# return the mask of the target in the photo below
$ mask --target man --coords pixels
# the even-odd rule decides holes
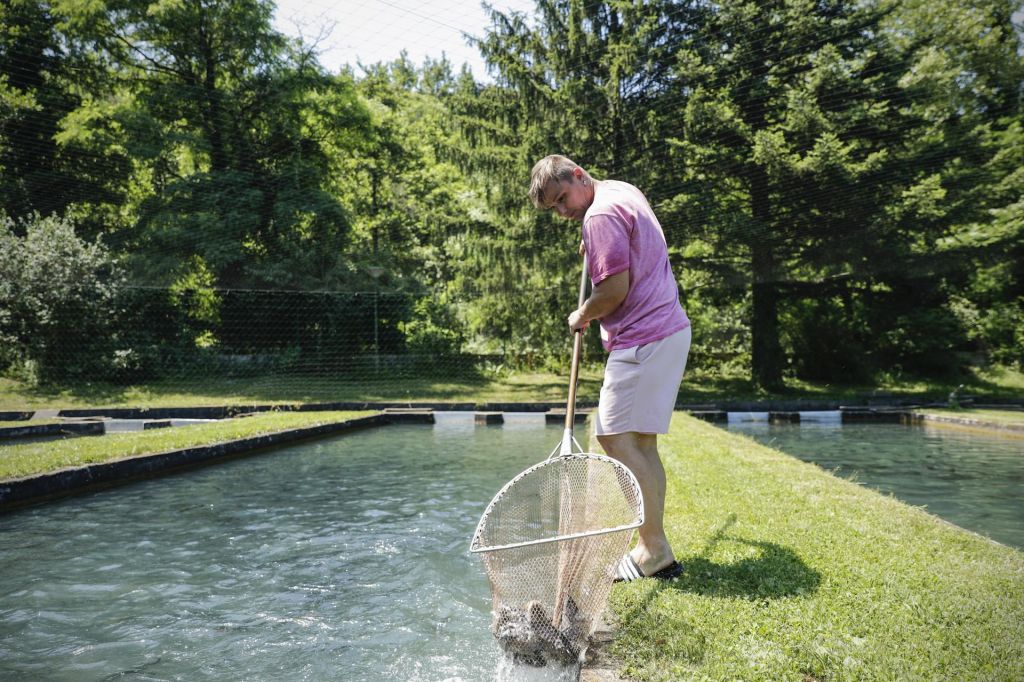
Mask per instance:
[[[637,545],[620,561],[616,569],[616,580],[629,581],[644,577],[672,579],[683,573],[665,534],[663,522],[667,478],[657,449],[657,435],[667,432],[691,343],[690,323],[679,302],[677,284],[671,270],[665,238],[658,221],[644,195],[633,185],[613,180],[596,181],[582,168],[564,156],[552,155],[540,160],[532,170],[529,196],[536,207],[554,210],[562,217],[582,222],[582,248],[586,253],[594,289],[583,305],[568,316],[570,330],[584,329],[595,319],[600,321],[602,344],[609,351],[595,425],[597,438],[606,453],[626,465],[636,476],[644,497],[645,523],[640,527]]]

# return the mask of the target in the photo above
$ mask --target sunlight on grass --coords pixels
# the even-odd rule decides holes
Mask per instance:
[[[978,369],[974,374],[981,381],[990,384],[998,386],[1006,390],[1020,393],[1024,391],[1024,371],[1017,370],[1006,367],[996,367],[988,369]]]
[[[158,407],[341,402],[433,402],[468,403],[533,402],[558,403],[565,400],[568,392],[568,367],[564,373],[523,371],[459,377],[425,376],[391,376],[386,374],[354,380],[343,376],[268,375],[249,377],[217,377],[171,379],[145,384],[126,386],[86,382],[72,387],[32,387],[8,378],[0,378],[0,410],[91,407]],[[801,399],[838,401],[853,404],[869,399],[916,396],[942,402],[959,383],[965,383],[965,392],[1009,396],[1024,396],[1024,373],[1004,368],[980,371],[966,381],[890,381],[877,385],[840,385],[788,379],[786,389],[776,394],[757,389],[745,375],[696,370],[688,372],[679,391],[679,404],[692,404],[739,400]],[[578,398],[581,403],[595,403],[599,396],[603,369],[600,363],[589,363],[581,369]]]
[[[669,479],[665,527],[687,572],[674,583],[643,581],[617,587],[612,600],[621,633],[613,647],[630,678],[647,681],[702,680],[910,680],[1024,679],[1024,554],[960,529],[920,510],[734,434],[677,413],[661,448]]]
[[[291,429],[343,421],[374,413],[369,411],[344,412],[274,412],[214,422],[137,432],[122,433],[100,436],[85,436],[54,441],[0,445],[0,481],[59,470],[63,468],[110,461],[138,455],[156,453],[246,438]]]
[[[62,421],[53,417],[53,419],[37,419],[13,421],[0,421],[0,428],[14,428],[34,426],[39,426],[58,423]]]
[[[999,424],[1024,426],[1024,411],[964,408],[957,409],[935,408],[930,408],[923,410],[917,410],[922,414],[932,414],[947,417],[959,418]]]

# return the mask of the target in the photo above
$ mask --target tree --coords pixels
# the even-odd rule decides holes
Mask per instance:
[[[970,69],[962,59],[957,67],[935,56],[945,48],[954,53],[959,37],[931,34],[906,6],[841,2],[728,2],[717,5],[706,26],[678,55],[681,88],[689,93],[683,112],[684,134],[672,141],[682,163],[684,190],[670,204],[683,215],[700,216],[693,221],[717,258],[733,260],[750,278],[753,377],[764,387],[779,388],[784,371],[783,341],[796,351],[797,370],[816,377],[859,378],[882,365],[932,370],[950,364],[948,351],[963,337],[945,303],[944,282],[956,283],[965,273],[952,254],[936,251],[937,240],[977,214],[978,204],[964,199],[985,184],[972,170],[985,165],[987,156],[979,131],[991,121],[1000,90],[982,86],[977,93],[961,76]],[[998,21],[993,17],[973,22],[981,33],[994,28],[996,61],[1007,66],[1005,34],[999,38]],[[929,5],[920,12],[950,18],[958,12]],[[993,78],[1005,72],[990,66],[975,72]],[[780,326],[780,315],[786,315],[786,334]]]
[[[1019,30],[1013,26],[1010,3],[986,0],[943,6],[941,11],[918,0],[904,0],[886,26],[914,62],[903,82],[921,94],[915,103],[918,114],[926,124],[918,143],[937,159],[931,203],[943,226],[930,251],[936,284],[945,298],[943,309],[954,318],[970,345],[961,344],[958,349],[981,353],[987,360],[1019,366],[1024,358],[1024,271],[1021,264],[1024,259],[1024,137],[1021,122],[1024,111],[1024,55],[1020,50]]]
[[[219,286],[325,287],[343,275],[342,249],[350,227],[348,215],[331,191],[328,144],[341,145],[362,135],[369,117],[356,98],[351,78],[327,76],[316,62],[311,47],[295,46],[270,28],[273,4],[262,0],[212,0],[201,2],[151,4],[141,0],[125,0],[99,4],[65,0],[59,5],[69,31],[107,61],[116,82],[109,96],[127,103],[110,108],[110,116],[82,114],[69,137],[85,140],[112,117],[118,122],[124,142],[142,168],[137,230],[125,239],[125,248],[145,254],[138,271],[153,281],[166,282],[180,260],[199,255],[214,273]]]
[[[600,3],[571,0],[539,1],[532,21],[524,14],[493,11],[490,31],[478,44],[496,80],[493,85],[459,83],[452,104],[464,143],[460,163],[472,173],[487,179],[478,189],[491,209],[466,247],[465,279],[478,283],[475,317],[483,334],[500,340],[502,348],[541,357],[565,357],[566,334],[560,321],[572,304],[580,265],[577,253],[578,229],[530,207],[525,197],[530,166],[539,158],[555,151],[568,155],[601,177],[621,177],[650,192],[654,202],[667,187],[668,155],[659,154],[665,136],[674,124],[671,117],[654,115],[672,99],[672,55],[699,13],[694,4],[612,2]]]
[[[9,0],[0,5],[0,212],[26,219],[33,214],[64,214],[67,208],[77,202],[88,201],[96,205],[117,203],[124,198],[123,184],[127,177],[130,161],[124,154],[115,152],[98,157],[80,148],[61,144],[60,139],[65,118],[82,105],[80,85],[91,80],[91,66],[87,58],[71,49],[60,29],[60,20],[49,3],[36,0]],[[81,228],[93,233],[100,231],[96,221],[87,221]],[[15,230],[23,223],[15,222]]]
[[[726,2],[709,15],[706,27],[678,54],[680,87],[690,94],[682,110],[683,134],[671,141],[684,169],[682,184],[686,189],[673,200],[673,208],[688,218],[700,238],[708,241],[717,257],[740,263],[750,282],[752,373],[756,383],[775,390],[781,386],[784,366],[779,325],[779,297],[801,291],[800,281],[817,280],[819,297],[830,282],[841,281],[852,262],[864,256],[863,243],[872,239],[871,207],[884,204],[877,178],[893,170],[885,167],[888,126],[898,121],[898,103],[890,100],[887,88],[896,77],[895,58],[874,36],[881,13],[844,2]],[[847,201],[837,202],[832,199],[841,190]]]

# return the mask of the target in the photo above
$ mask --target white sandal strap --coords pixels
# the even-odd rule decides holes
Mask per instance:
[[[640,578],[645,577],[636,562],[632,559],[630,555],[626,554],[620,560],[616,566],[616,577],[618,581],[625,582],[629,582]]]

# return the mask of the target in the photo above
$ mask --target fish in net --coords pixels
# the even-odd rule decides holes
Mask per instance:
[[[642,495],[635,477],[624,465],[601,454],[575,452],[554,456],[514,477],[491,501],[480,520],[470,550],[481,555],[492,591],[492,632],[502,649],[518,663],[536,666],[575,664],[582,660],[589,639],[604,608],[614,577],[615,565],[628,549],[633,530],[643,523]]]

